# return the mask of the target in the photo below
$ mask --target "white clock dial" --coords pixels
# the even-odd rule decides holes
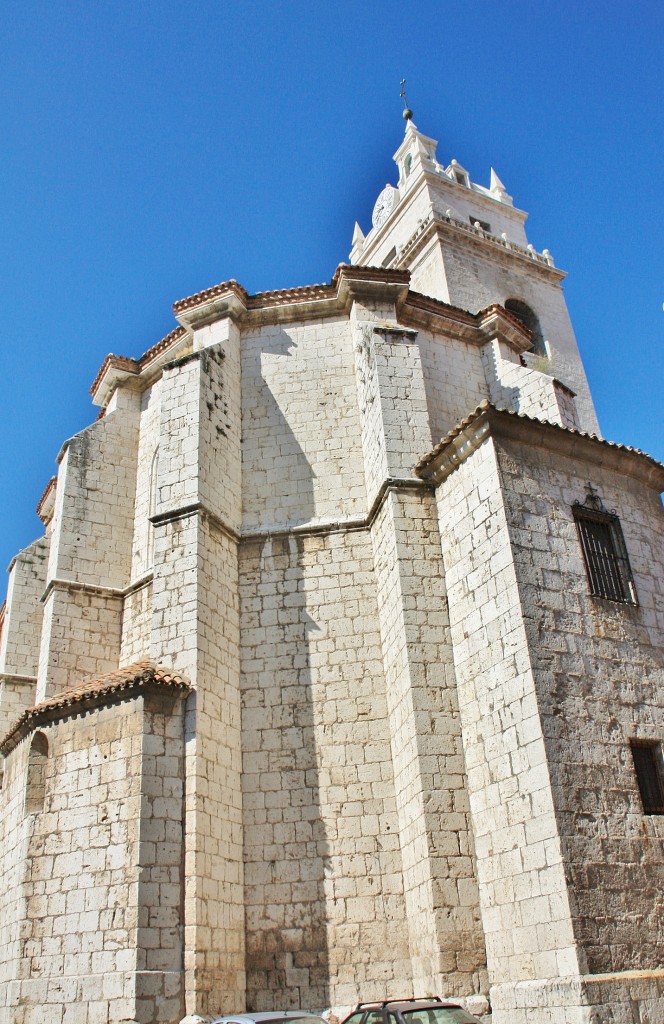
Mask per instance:
[[[372,223],[374,227],[378,227],[384,223],[394,207],[396,202],[396,191],[391,185],[386,185],[378,197],[372,215]]]

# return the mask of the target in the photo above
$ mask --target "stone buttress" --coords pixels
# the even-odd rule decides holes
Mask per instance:
[[[459,162],[438,163],[436,145],[409,122],[397,153],[398,185],[382,191],[367,235],[356,225],[350,260],[325,284],[250,295],[232,279],[175,303],[176,329],[138,358],[107,356],[91,389],[101,417],[66,443],[38,508],[46,533],[14,558],[0,624],[1,813],[0,822],[0,1021],[4,1024],[178,1023],[186,1017],[278,1008],[347,1009],[358,1001],[431,993],[461,999],[499,1024],[664,1021],[662,738],[664,469],[646,454],[602,441],[554,261],[527,243],[524,219],[493,170],[489,187],[476,185]],[[601,573],[588,553],[593,537],[604,553]],[[647,792],[636,764],[656,768]]]

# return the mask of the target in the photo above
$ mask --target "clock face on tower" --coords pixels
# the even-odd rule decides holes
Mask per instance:
[[[379,195],[375,204],[372,216],[372,223],[374,227],[378,227],[384,223],[396,204],[397,192],[391,185],[386,185]]]

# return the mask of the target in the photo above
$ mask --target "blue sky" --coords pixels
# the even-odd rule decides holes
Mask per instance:
[[[347,261],[355,219],[367,231],[375,197],[387,181],[397,182],[391,157],[403,137],[399,79],[408,78],[408,99],[420,130],[438,139],[441,162],[456,157],[479,183],[487,184],[492,164],[519,206],[529,211],[528,237],[539,251],[546,246],[569,275],[565,291],[605,437],[640,447],[664,461],[661,418],[664,359],[662,208],[662,58],[664,4],[487,0],[459,4],[436,2],[212,2],[66,0],[62,3],[4,4],[0,168],[0,288],[5,311],[0,382],[1,563],[42,532],[34,511],[62,442],[95,418],[87,390],[107,352],[137,356],[173,328],[171,302],[232,276],[252,292],[329,280],[338,262]]]

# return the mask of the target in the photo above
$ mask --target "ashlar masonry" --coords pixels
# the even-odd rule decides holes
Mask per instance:
[[[326,284],[251,295],[231,280],[176,303],[174,331],[138,359],[109,355],[91,389],[102,416],[64,445],[39,507],[46,533],[12,560],[0,647],[0,717],[4,773],[0,801],[0,1020],[5,1024],[176,1024],[186,1016],[254,1009],[348,1007],[358,1000],[429,993],[462,998],[500,1024],[661,1024],[664,1020],[664,679],[664,468],[646,455],[602,439],[553,258],[527,244],[524,219],[494,171],[488,189],[473,183],[459,162],[438,163],[437,143],[408,122],[397,154],[398,184],[382,190],[368,235],[356,226],[350,259]]]

